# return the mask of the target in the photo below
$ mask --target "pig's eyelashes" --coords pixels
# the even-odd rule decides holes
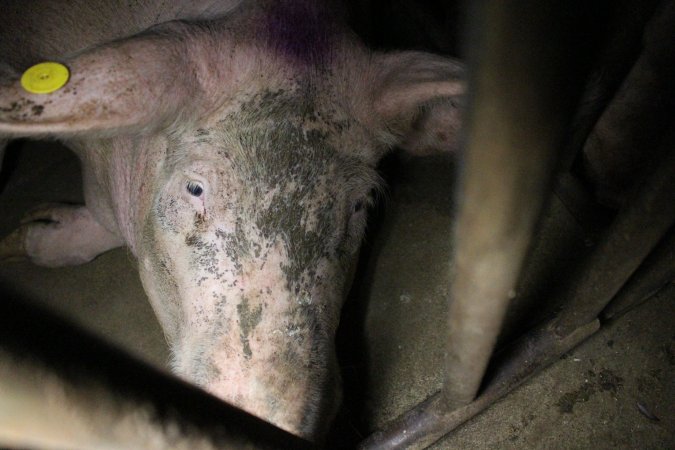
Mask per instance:
[[[193,196],[196,197],[200,197],[202,194],[204,189],[201,183],[196,181],[188,181],[186,187],[187,191]]]
[[[353,203],[351,207],[351,213],[348,221],[345,226],[345,235],[349,238],[359,237],[361,234],[365,225],[366,210],[369,205],[368,199],[362,199]]]

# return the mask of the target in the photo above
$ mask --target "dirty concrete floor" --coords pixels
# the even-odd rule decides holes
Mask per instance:
[[[346,405],[340,416],[355,437],[387,422],[440,388],[443,359],[444,317],[447,301],[451,226],[454,213],[452,199],[452,157],[430,157],[393,164],[389,171],[394,181],[386,206],[368,238],[365,261],[346,306],[338,341],[346,388]],[[493,449],[540,448],[544,449],[623,448],[658,449],[675,448],[675,289],[672,283],[651,301],[607,325],[593,337],[481,415],[465,424],[432,448]],[[164,339],[136,274],[136,262],[126,249],[116,249],[83,266],[57,269],[40,268],[26,262],[0,264],[0,285],[50,307],[158,367],[166,367],[168,353]],[[81,200],[78,162],[70,153],[53,145],[29,143],[15,146],[6,161],[0,183],[0,236],[9,232],[28,209],[40,203],[60,201],[77,202]],[[550,206],[540,243],[530,265],[541,282],[523,281],[522,297],[511,311],[502,341],[506,341],[550,311],[542,301],[563,275],[556,267],[572,267],[568,252],[550,251],[550,247],[583,248],[587,238],[556,200]],[[650,420],[637,409],[638,401],[660,420]]]

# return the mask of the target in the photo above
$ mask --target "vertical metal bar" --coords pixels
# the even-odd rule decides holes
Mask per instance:
[[[506,2],[494,0],[481,2],[482,8],[475,8],[471,29],[478,28],[482,33],[469,37],[473,46],[470,85],[472,95],[468,117],[468,131],[459,196],[460,207],[455,234],[455,271],[451,288],[451,304],[449,312],[449,332],[444,397],[450,409],[467,404],[475,398],[487,365],[509,301],[515,294],[515,285],[538,218],[549,191],[572,106],[579,94],[586,62],[583,49],[572,57],[569,37],[573,28],[577,33],[585,24],[572,22],[571,17],[583,9],[578,3],[541,1]]]
[[[311,448],[310,444],[242,411],[230,406],[199,389],[141,363],[83,332],[75,329],[56,317],[2,295],[0,303],[0,446],[63,449],[113,448],[118,449],[196,449]]]
[[[642,52],[614,97],[601,116],[585,142],[583,152],[585,169],[595,186],[597,195],[610,204],[622,204],[623,197],[635,187],[635,181],[641,179],[653,162],[659,159],[659,140],[670,126],[670,119],[675,111],[675,0],[664,1],[648,23],[644,34]]]
[[[566,148],[561,165],[563,171],[570,169],[575,161],[594,127],[640,55],[643,47],[642,38],[645,26],[654,13],[659,0],[617,0],[608,27],[608,34],[598,59],[594,64],[592,72],[579,106],[574,118],[570,136],[566,144]]]
[[[549,191],[562,144],[564,132],[583,82],[597,38],[590,30],[597,30],[603,13],[610,10],[607,4],[577,1],[567,2],[525,0],[517,1],[486,0],[472,3],[467,43],[469,47],[470,91],[466,153],[463,160],[459,193],[460,211],[455,232],[455,267],[450,308],[447,371],[444,390],[426,400],[362,442],[360,449],[424,448],[500,398],[563,351],[567,351],[598,329],[598,322],[590,323],[562,339],[554,334],[549,324],[526,339],[483,395],[472,402],[480,385],[509,301],[515,294],[514,289],[536,222]]]
[[[665,156],[649,179],[632,197],[615,219],[607,233],[565,291],[565,308],[557,318],[556,331],[558,335],[563,336],[596,318],[647,256],[667,231],[675,222],[675,122],[673,122],[662,144]]]

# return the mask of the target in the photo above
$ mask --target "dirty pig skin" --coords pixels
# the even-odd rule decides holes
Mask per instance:
[[[460,121],[460,104],[465,89],[462,65],[451,59],[421,52],[380,53],[369,50],[337,20],[341,15],[316,0],[159,2],[73,1],[64,9],[58,0],[6,1],[0,24],[0,144],[19,137],[55,138],[77,153],[83,169],[85,206],[49,204],[29,213],[22,225],[0,243],[0,259],[27,257],[36,264],[53,267],[86,263],[109,249],[127,245],[138,259],[141,280],[170,346],[172,371],[226,401],[306,439],[319,439],[335,413],[340,398],[334,339],[343,299],[364,230],[367,210],[381,183],[375,169],[378,160],[395,145],[417,154],[453,150]],[[56,61],[69,68],[69,80],[63,87],[45,95],[24,91],[18,79],[26,68],[41,61]],[[27,29],[43,31],[27,35]]]

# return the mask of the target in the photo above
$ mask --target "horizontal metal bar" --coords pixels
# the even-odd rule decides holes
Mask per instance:
[[[312,448],[310,444],[255,417],[233,407],[197,388],[138,361],[94,337],[68,324],[62,319],[4,294],[0,303],[0,445],[31,448],[68,449],[112,448],[121,449]]]

